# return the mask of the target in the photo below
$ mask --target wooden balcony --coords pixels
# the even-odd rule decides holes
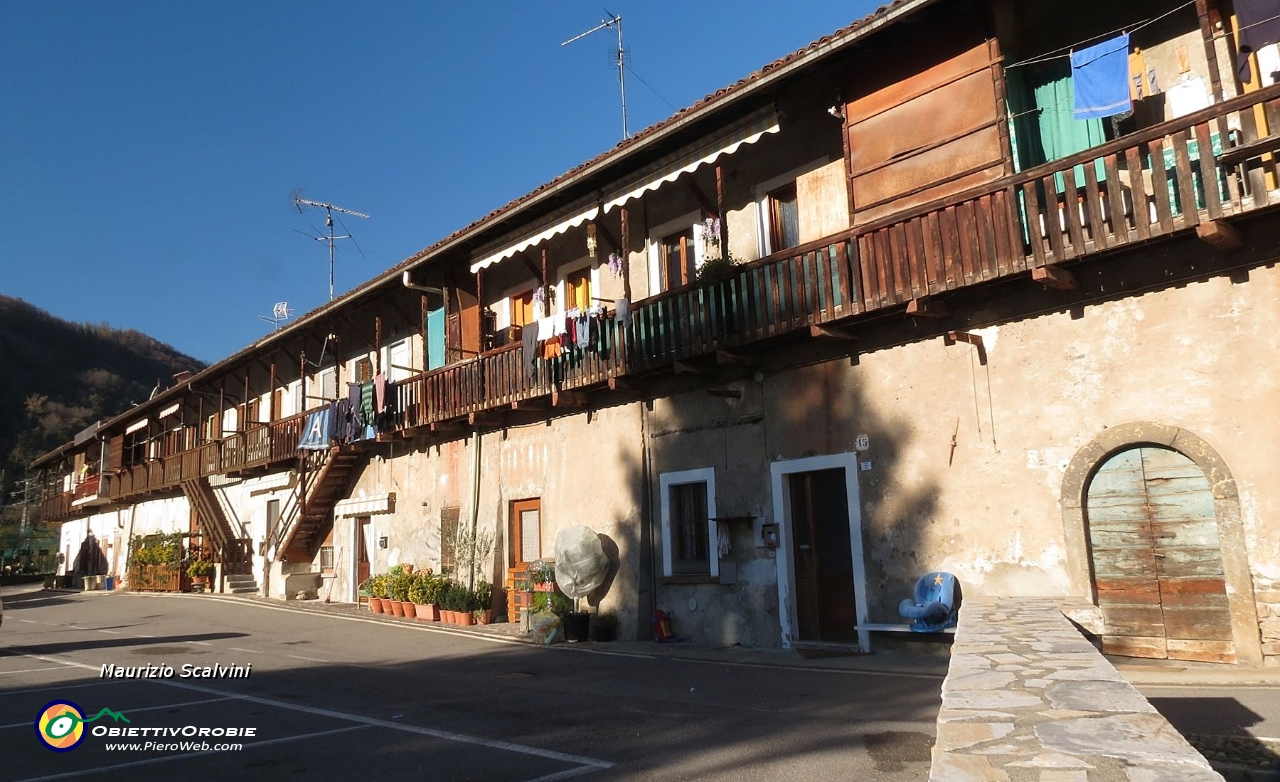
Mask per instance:
[[[598,352],[569,351],[563,356],[525,366],[522,345],[514,344],[397,383],[392,430],[405,432],[553,396],[558,392],[602,387],[611,379],[671,369],[675,363],[841,321],[846,328],[856,328],[857,316],[890,309],[956,289],[1030,271],[1039,279],[1054,279],[1048,267],[1193,230],[1212,243],[1229,244],[1234,230],[1222,219],[1274,206],[1259,161],[1280,147],[1280,135],[1256,140],[1255,110],[1263,112],[1280,128],[1280,84],[1142,131],[1079,154],[877,220],[830,237],[738,267],[729,279],[710,285],[680,289],[631,304],[631,323],[604,322]],[[108,494],[114,502],[128,500],[150,492],[175,491],[186,478],[296,465],[306,412],[114,474]],[[52,494],[45,504],[46,521],[68,517],[70,495]]]

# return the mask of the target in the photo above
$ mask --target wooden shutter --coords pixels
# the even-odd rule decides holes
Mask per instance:
[[[1008,172],[1003,135],[1004,109],[997,97],[996,81],[1000,78],[998,44],[985,39],[977,26],[961,22],[956,25],[937,25],[912,42],[911,50],[892,58],[885,54],[874,77],[879,87],[867,93],[867,72],[859,67],[846,94],[858,96],[845,105],[849,173],[856,225],[993,180]]]
[[[102,470],[120,470],[123,465],[124,443],[124,434],[112,436],[108,442],[108,448],[107,463]]]

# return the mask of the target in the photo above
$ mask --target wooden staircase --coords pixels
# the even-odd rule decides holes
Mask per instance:
[[[181,487],[191,506],[196,512],[200,528],[214,549],[215,560],[222,563],[224,575],[252,573],[252,553],[249,541],[236,536],[218,501],[213,489],[205,477],[182,480]]]
[[[295,515],[281,535],[276,550],[283,553],[278,559],[288,562],[306,562],[312,560],[333,525],[333,511],[335,504],[347,494],[363,454],[349,446],[340,446],[318,454],[321,458],[313,457],[305,462],[303,479],[298,484],[299,500]]]

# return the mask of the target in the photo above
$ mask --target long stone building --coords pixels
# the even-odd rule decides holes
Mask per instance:
[[[427,248],[330,303],[43,456],[45,521],[61,522],[67,572],[126,572],[127,541],[145,532],[198,530],[227,575],[252,575],[265,595],[286,598],[308,583],[334,600],[355,601],[362,579],[400,563],[447,567],[456,528],[486,531],[497,541],[488,577],[499,589],[527,563],[550,556],[557,531],[583,523],[601,534],[614,571],[590,603],[618,617],[620,636],[647,638],[654,609],[666,610],[683,638],[758,646],[848,645],[871,649],[923,572],[953,572],[967,595],[1055,595],[1117,653],[1256,664],[1280,661],[1280,425],[1276,417],[1280,327],[1280,222],[1276,218],[1280,55],[1266,25],[1236,13],[1227,0],[1017,3],[1012,0],[899,0],[714,94]],[[81,556],[90,530],[98,555]]]

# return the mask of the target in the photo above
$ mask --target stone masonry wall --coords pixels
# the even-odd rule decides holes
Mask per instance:
[[[966,602],[955,637],[949,673],[945,681],[930,779],[936,782],[1139,782],[1223,780],[1200,754],[1138,693],[1062,614],[1055,599],[973,597]]]

